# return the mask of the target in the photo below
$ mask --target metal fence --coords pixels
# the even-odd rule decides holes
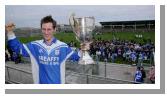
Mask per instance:
[[[79,65],[68,61],[66,65],[66,84],[130,84],[134,83],[133,80],[133,71],[135,71],[133,67],[125,65],[121,65],[117,66],[117,64],[101,64],[103,63],[96,65]],[[15,64],[12,62],[6,62],[5,71],[5,80],[7,85],[7,83],[24,84],[31,84],[33,83],[31,69],[31,65],[29,64]]]
[[[31,70],[30,69],[30,65],[26,64],[21,64],[15,65],[15,64],[11,62],[8,64],[6,64],[5,69],[5,82],[7,83],[22,84],[32,84],[33,83]]]

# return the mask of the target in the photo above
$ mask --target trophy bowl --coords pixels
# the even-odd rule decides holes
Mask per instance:
[[[72,28],[74,33],[75,33],[76,37],[77,40],[82,44],[90,44],[92,41],[92,33],[95,27],[95,21],[94,17],[87,17],[75,18],[75,16],[76,15],[72,14],[69,19],[69,22]],[[91,64],[95,64],[94,60],[93,60],[89,54],[88,50],[86,48],[85,50],[81,50],[81,55],[80,59],[78,63],[84,65]]]

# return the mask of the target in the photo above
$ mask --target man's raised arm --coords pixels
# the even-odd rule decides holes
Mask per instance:
[[[20,54],[26,57],[30,56],[29,55],[25,48],[27,46],[23,44],[16,38],[14,31],[13,33],[13,31],[15,27],[15,24],[13,23],[9,23],[5,25],[5,28],[7,33],[8,41],[7,45],[8,43],[8,45],[12,50],[13,51],[17,53],[18,54]]]

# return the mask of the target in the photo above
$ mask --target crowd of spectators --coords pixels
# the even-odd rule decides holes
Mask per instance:
[[[153,65],[154,65],[154,50],[155,48],[154,43],[150,42],[145,43],[147,44],[142,44],[134,42],[135,41],[118,40],[111,40],[107,41],[103,40],[96,40],[98,41],[94,41],[91,45],[90,51],[90,55],[94,57],[95,56],[97,56],[100,61],[104,61],[107,60],[109,62],[115,63],[117,59],[121,59],[123,61],[127,61],[135,64],[141,67],[144,60],[149,60],[149,63]]]

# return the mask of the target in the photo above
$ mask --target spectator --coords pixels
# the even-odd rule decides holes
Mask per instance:
[[[12,58],[13,56],[13,62],[14,60],[15,64],[17,64],[21,62],[21,57],[18,53],[14,52],[13,53]]]
[[[98,49],[96,52],[96,64],[99,64],[99,58],[101,54],[101,53]]]
[[[6,48],[5,50],[5,61],[9,61],[11,57],[10,54]]]
[[[152,68],[150,68],[148,77],[150,81],[150,82],[154,84],[155,82],[155,69],[154,65],[152,66],[150,67]]]
[[[137,67],[139,67],[143,65],[142,62],[143,64],[143,59],[144,57],[141,51],[139,54]]]
[[[146,81],[144,80],[146,77],[146,73],[143,66],[141,67],[142,79],[141,81],[144,83]]]
[[[142,74],[140,68],[141,67],[137,67],[137,69],[135,75],[134,80],[136,84],[141,83],[142,83]]]

